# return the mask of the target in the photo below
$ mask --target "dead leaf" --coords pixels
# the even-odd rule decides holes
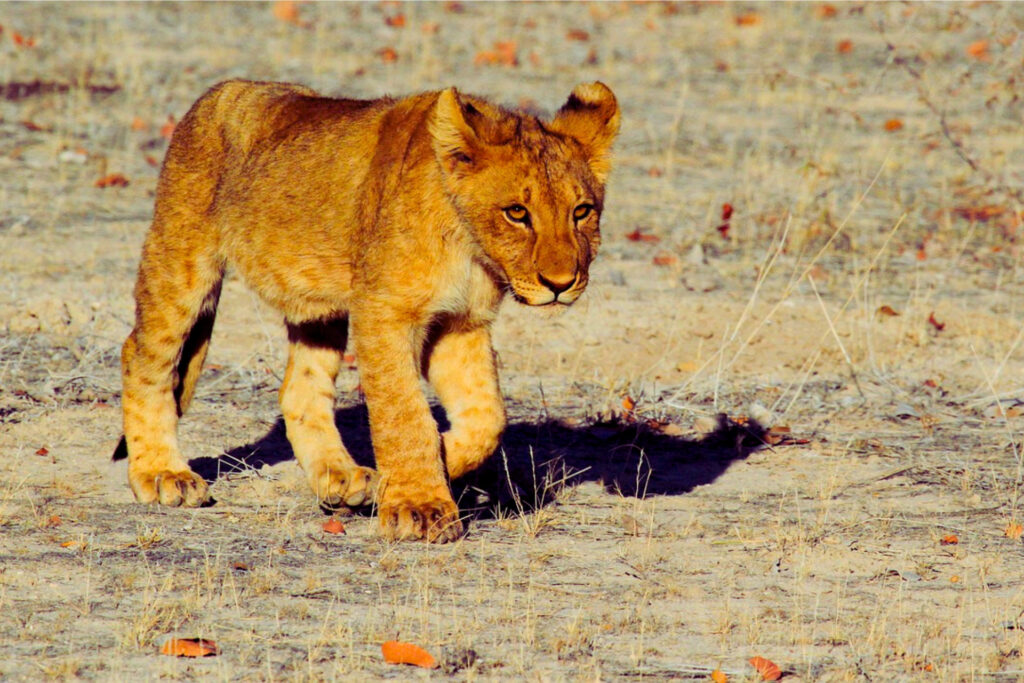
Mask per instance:
[[[131,130],[136,131],[141,131],[145,130],[148,126],[147,122],[142,118],[138,116],[134,116],[130,125]]]
[[[298,26],[304,26],[300,18],[299,3],[292,0],[280,0],[273,3],[272,10],[273,16],[280,21]]]
[[[886,121],[884,125],[884,129],[889,132],[894,132],[902,129],[904,125],[901,119],[893,118]]]
[[[725,203],[722,205],[721,216],[722,221],[729,221],[733,214],[734,210],[733,206],[729,203]]]
[[[385,24],[390,27],[401,28],[406,25],[406,19],[404,13],[399,13],[392,16],[385,17]]]
[[[498,54],[501,64],[507,66],[514,66],[518,65],[517,50],[517,41],[498,41],[493,45]]]
[[[147,155],[144,157],[147,164],[153,167],[160,167],[160,161],[151,155]]]
[[[1004,535],[1008,538],[1015,540],[1020,539],[1023,534],[1024,536],[1024,526],[1014,521],[1010,521],[1006,526],[1004,530]]]
[[[12,40],[16,46],[23,48],[33,48],[36,44],[36,38],[24,36],[18,32],[14,32],[12,32]]]
[[[338,518],[332,518],[323,524],[323,532],[331,534],[345,534],[346,532],[343,524]]]
[[[957,207],[952,210],[954,214],[969,221],[984,222],[1001,216],[1009,211],[1008,207],[997,205],[971,207],[967,206],[963,207]]]
[[[817,7],[815,13],[819,19],[830,19],[835,17],[838,12],[836,6],[829,4],[822,4]]]
[[[839,40],[836,46],[836,51],[841,54],[847,54],[851,52],[853,48],[853,42],[848,39]]]
[[[632,232],[627,234],[626,236],[630,241],[639,242],[656,243],[660,241],[660,237],[649,233],[642,232],[642,229],[638,227]]]
[[[778,680],[781,676],[781,671],[777,665],[771,661],[765,658],[756,655],[748,660],[750,664],[754,667],[765,681],[773,681]]]
[[[396,50],[391,47],[384,47],[376,52],[383,62],[388,63],[392,63],[398,60],[398,54]]]
[[[48,126],[41,125],[29,120],[22,120],[21,125],[27,130],[34,132],[47,132],[52,129]]]
[[[710,673],[710,680],[714,683],[728,683],[728,677],[725,673],[718,669],[716,669]]]
[[[421,32],[426,35],[433,35],[438,33],[440,29],[440,24],[437,22],[424,22],[421,27]]]
[[[636,403],[634,399],[627,395],[628,396],[623,397],[621,404],[623,409],[628,412],[631,412],[635,409]]]
[[[414,644],[396,641],[387,641],[381,645],[382,655],[387,662],[397,664],[406,664],[431,669],[439,667],[436,659],[424,649]]]
[[[172,136],[176,126],[176,121],[173,115],[168,115],[167,120],[161,128],[160,133],[161,137],[169,140]]]
[[[46,447],[40,447],[39,449],[35,451],[35,454],[39,456],[46,456],[50,453]]]
[[[567,32],[566,37],[567,39],[573,41],[579,41],[584,42],[590,40],[590,35],[587,31],[580,29],[571,29]]]
[[[760,24],[762,20],[760,15],[755,12],[749,12],[742,14],[735,17],[735,22],[737,26],[754,26]]]
[[[237,571],[246,572],[251,571],[252,568],[250,564],[241,561],[237,561],[232,564],[232,569]]]
[[[895,317],[901,315],[894,309],[888,305],[883,305],[878,308],[876,312],[878,315],[890,317]]]
[[[648,169],[648,175],[651,177],[660,177],[664,175],[664,171],[658,167],[653,166]]]
[[[62,524],[62,518],[58,515],[54,514],[49,517],[43,524],[43,528],[51,528],[59,526]]]
[[[935,316],[933,311],[929,316],[928,321],[935,329],[937,331],[941,331],[945,328],[946,324],[938,321]]]
[[[953,534],[949,534],[940,539],[940,545],[956,545],[959,541],[957,535]]]
[[[659,266],[669,266],[675,264],[678,259],[673,255],[667,252],[661,252],[652,258],[652,264]]]
[[[967,46],[966,50],[966,54],[971,57],[980,61],[990,61],[989,46],[988,40],[983,39],[974,42]]]
[[[189,638],[170,638],[161,648],[159,653],[170,656],[196,658],[211,656],[215,656],[220,654],[219,648],[214,641],[205,639]]]
[[[117,187],[124,187],[129,185],[129,181],[123,174],[117,173],[112,173],[97,180],[94,185],[98,188]]]

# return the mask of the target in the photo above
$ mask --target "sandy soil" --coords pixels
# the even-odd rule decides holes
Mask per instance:
[[[1020,241],[1024,155],[1020,132],[1024,76],[1024,11],[1012,4],[589,5],[301,4],[297,21],[282,21],[268,4],[4,4],[0,17],[0,678],[191,679],[705,679],[718,667],[733,680],[758,679],[749,657],[768,657],[793,681],[1018,680],[1024,677],[1024,546],[1020,540],[1024,385],[1024,266]],[[445,547],[384,543],[366,516],[346,517],[347,535],[331,537],[281,434],[276,394],[284,364],[284,333],[277,316],[232,279],[225,288],[208,368],[180,434],[194,465],[214,481],[215,506],[198,510],[149,509],[133,503],[123,464],[108,459],[120,432],[118,354],[132,317],[131,288],[165,142],[160,128],[212,84],[230,77],[299,81],[328,93],[368,97],[454,85],[510,104],[555,110],[576,82],[601,78],[620,95],[625,119],[604,220],[605,244],[586,297],[558,318],[507,305],[496,334],[512,422],[502,448],[479,476],[458,486],[464,509],[476,516],[464,541]],[[338,421],[358,458],[371,459],[355,368],[340,377]],[[389,639],[413,640],[444,661],[431,673],[384,663],[379,645]],[[197,661],[160,656],[158,646],[171,635],[213,638],[222,654]],[[98,189],[97,180],[116,172],[130,184]]]

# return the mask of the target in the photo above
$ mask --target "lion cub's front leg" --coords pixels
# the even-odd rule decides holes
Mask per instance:
[[[419,382],[420,374],[412,325],[379,308],[363,309],[352,313],[353,339],[360,366],[360,379],[369,412],[371,434],[378,471],[381,478],[377,498],[379,522],[383,536],[394,539],[425,539],[432,542],[454,541],[462,535],[464,528],[450,490],[440,452],[440,436]]]
[[[318,499],[328,507],[368,505],[372,503],[377,479],[375,470],[359,466],[345,449],[334,421],[335,381],[340,368],[346,335],[346,320],[289,325],[289,361],[280,392],[280,401],[288,438],[297,459],[305,472]]]

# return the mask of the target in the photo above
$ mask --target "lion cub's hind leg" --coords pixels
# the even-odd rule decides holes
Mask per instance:
[[[489,330],[483,326],[465,330],[447,331],[436,339],[430,352],[427,376],[439,397],[452,427],[442,435],[446,467],[450,479],[456,479],[476,469],[496,448],[506,422],[504,407],[500,392]]]
[[[285,377],[280,390],[280,402],[289,442],[319,501],[327,507],[368,505],[372,503],[377,480],[376,472],[370,468],[359,466],[344,447],[334,420],[335,381],[340,368],[347,332],[347,320],[341,319],[288,325],[289,343],[289,358]]]

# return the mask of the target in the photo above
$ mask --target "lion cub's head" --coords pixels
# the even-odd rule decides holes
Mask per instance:
[[[578,85],[551,122],[501,109],[481,99],[462,95],[453,88],[440,92],[429,123],[434,149],[443,170],[446,188],[459,213],[474,232],[491,267],[504,277],[517,299],[531,305],[572,304],[587,286],[589,265],[596,254],[600,239],[599,220],[603,205],[605,183],[610,168],[609,151],[619,127],[619,108],[613,92],[601,82]]]

